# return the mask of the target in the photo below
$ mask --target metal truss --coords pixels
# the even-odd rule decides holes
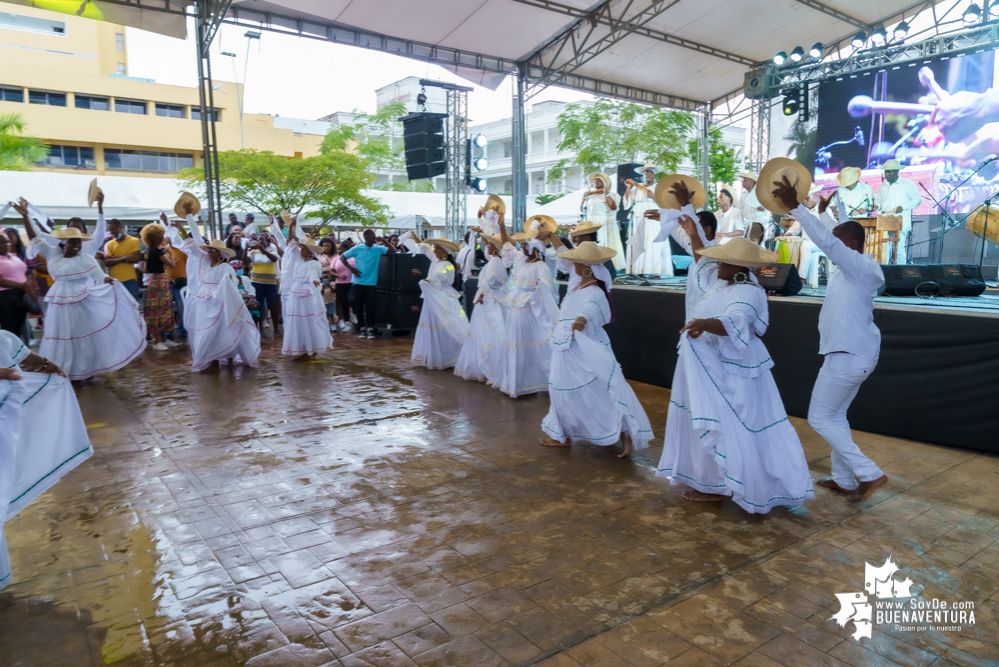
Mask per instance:
[[[796,0],[797,2],[817,11],[824,13],[846,23],[853,25],[858,28],[865,30],[869,30],[872,24],[868,24],[863,21],[830,6],[816,0]]]
[[[447,167],[445,183],[446,202],[445,219],[445,235],[452,240],[460,243],[465,232],[467,212],[466,154],[468,142],[468,93],[470,89],[462,86],[452,86],[447,88],[447,112],[449,116],[447,120],[445,136],[446,161]]]
[[[200,118],[203,140],[202,165],[204,170],[207,205],[206,230],[214,230],[213,236],[220,239],[224,229],[223,225],[216,125],[216,114],[214,102],[214,88],[211,70],[211,45],[232,0],[203,0],[196,5],[196,40],[199,86]]]
[[[591,93],[599,96],[620,99],[649,105],[667,107],[701,113],[707,107],[705,102],[649,90],[622,84],[618,84],[576,74],[567,74],[556,84],[548,80],[549,69],[527,65],[525,75],[527,83],[534,85],[526,94],[528,99],[546,85],[557,85],[561,87]]]
[[[749,147],[749,161],[757,171],[769,160],[770,124],[771,109],[773,103],[770,97],[753,101],[752,124],[750,135],[751,141]]]

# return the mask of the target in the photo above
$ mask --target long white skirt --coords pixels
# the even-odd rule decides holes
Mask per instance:
[[[411,359],[418,364],[432,370],[441,370],[453,367],[457,362],[464,343],[468,336],[469,325],[468,320],[458,299],[458,293],[452,290],[453,294],[448,294],[423,281],[421,285],[423,304],[419,324],[415,336]]]
[[[292,356],[324,352],[332,346],[332,339],[325,307],[320,290],[310,282],[296,281],[291,288],[282,293],[284,330],[282,354]]]
[[[217,360],[225,363],[229,358],[252,367],[256,367],[260,351],[260,334],[236,289],[218,289],[197,295],[185,302],[185,325],[192,354],[192,371],[203,370]]]
[[[44,335],[38,354],[50,359],[62,369],[71,380],[81,380],[118,370],[143,353],[146,347],[146,325],[136,302],[120,282],[116,280],[111,283],[85,287],[77,281],[70,282],[64,289],[55,289],[45,297],[48,306],[44,323]]]
[[[496,301],[492,296],[487,294],[481,304],[477,304],[472,311],[468,334],[455,367],[455,375],[467,380],[483,382],[490,382],[495,378],[498,366],[502,359],[503,333],[505,326],[504,305]]]
[[[616,444],[623,434],[630,436],[635,450],[646,448],[652,436],[652,429],[648,418],[632,389],[625,380],[620,367],[610,348],[578,332],[569,342],[567,349],[557,349],[552,354],[549,388],[550,410],[542,422],[542,429],[554,439],[564,443],[568,439],[606,446]]]
[[[8,521],[66,474],[93,454],[82,415],[70,381],[60,376],[21,372],[22,381],[0,381],[0,431],[0,523]],[[0,529],[0,589],[12,582],[11,571],[4,535]]]
[[[706,341],[683,336],[671,390],[663,452],[656,476],[670,478],[673,484],[681,482],[703,493],[729,495],[745,510],[752,513],[766,513],[774,507],[802,505],[805,499],[814,497],[811,477],[799,439],[788,419],[775,383],[769,370],[751,378],[726,371],[716,353]]]
[[[617,251],[617,255],[611,260],[618,271],[625,269],[626,265],[626,255],[621,240],[620,228],[617,219],[616,212],[612,212],[608,214],[591,216],[594,223],[604,225],[597,231],[598,241],[598,245],[611,248]]]
[[[548,391],[549,372],[552,354],[549,345],[552,334],[552,328],[538,318],[529,302],[522,305],[508,309],[503,346],[503,351],[499,365],[499,371],[490,384],[512,397]],[[548,289],[544,285],[537,289]]]

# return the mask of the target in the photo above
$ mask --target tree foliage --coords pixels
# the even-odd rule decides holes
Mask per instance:
[[[32,165],[46,158],[49,152],[49,146],[41,139],[24,135],[27,126],[20,114],[16,113],[0,114],[0,170],[23,171],[28,171]]]
[[[245,208],[275,214],[284,208],[296,215],[306,209],[310,216],[350,223],[383,224],[387,222],[386,207],[375,199],[363,194],[362,190],[369,188],[373,179],[364,160],[351,152],[336,151],[311,157],[290,159],[272,152],[247,150],[219,152],[219,171],[223,208]],[[204,193],[204,172],[201,167],[184,169],[177,177]]]
[[[717,127],[710,127],[709,132],[709,154],[708,158],[710,181],[714,184],[722,183],[729,184],[733,183],[736,177],[737,168],[736,149],[725,144],[722,139],[723,135],[721,129]],[[696,163],[700,164],[700,139],[691,139],[688,143],[688,150],[692,160]]]
[[[691,113],[630,103],[616,102],[600,98],[593,104],[574,103],[567,105],[558,118],[557,125],[560,137],[558,149],[575,156],[562,159],[549,170],[548,182],[559,181],[570,166],[577,166],[585,173],[600,170],[606,165],[634,162],[653,163],[660,167],[663,173],[676,173],[687,154],[687,139],[697,126]]]
[[[542,206],[557,200],[568,194],[567,190],[566,192],[552,194],[550,193],[544,193],[536,195],[535,199],[535,203]]]

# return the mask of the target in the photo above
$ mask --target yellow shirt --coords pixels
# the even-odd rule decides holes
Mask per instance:
[[[171,280],[181,277],[186,277],[186,265],[188,257],[183,251],[171,245],[169,248],[170,253],[174,260],[176,265],[175,268],[164,267],[168,278]]]
[[[139,240],[134,237],[127,235],[122,241],[112,240],[106,244],[105,253],[105,257],[125,257],[141,250]],[[128,262],[121,262],[110,267],[108,272],[111,277],[122,282],[130,280],[136,280],[136,272],[133,264]]]

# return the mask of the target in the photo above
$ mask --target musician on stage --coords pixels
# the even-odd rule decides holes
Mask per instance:
[[[762,242],[765,233],[769,225],[770,215],[761,205],[757,196],[756,187],[758,176],[755,172],[748,171],[740,174],[743,191],[740,201],[739,208],[742,213],[742,220],[746,229],[745,236],[757,243]]]
[[[860,217],[868,217],[869,212],[875,208],[875,198],[872,188],[859,180],[862,174],[862,168],[845,167],[837,176],[838,189],[832,197],[830,205],[833,209],[835,215],[840,222]]]
[[[900,215],[902,219],[902,229],[897,243],[896,264],[909,264],[909,247],[911,243],[912,210],[922,203],[922,197],[917,187],[912,181],[899,177],[900,163],[894,159],[890,159],[883,166],[885,182],[878,190],[876,201],[877,208],[883,215]]]
[[[580,209],[585,215],[585,219],[602,226],[598,232],[598,245],[616,250],[616,254],[613,258],[615,268],[619,271],[625,268],[625,254],[621,239],[620,231],[616,216],[616,212],[620,199],[619,195],[613,190],[610,178],[605,173],[595,172],[586,177],[590,188],[584,192]]]
[[[629,184],[623,198],[623,206],[631,209],[632,220],[628,244],[628,270],[632,273],[656,278],[673,276],[672,258],[669,243],[656,243],[655,239],[659,235],[660,227],[655,221],[645,217],[645,211],[659,209],[654,199],[654,191],[656,182],[655,169],[652,165],[647,165],[642,169],[643,183],[637,183],[629,179],[625,182]]]

